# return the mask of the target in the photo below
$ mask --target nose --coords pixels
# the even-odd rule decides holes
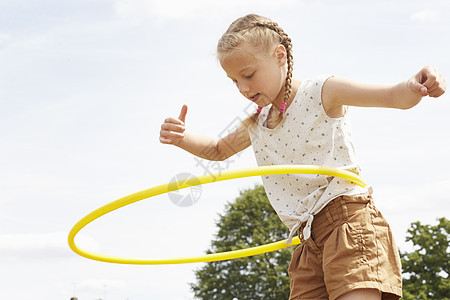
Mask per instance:
[[[250,90],[249,86],[243,83],[238,83],[238,88],[241,94],[244,94],[242,95],[247,96],[246,94],[250,91]]]

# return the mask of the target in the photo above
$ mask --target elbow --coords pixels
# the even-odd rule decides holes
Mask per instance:
[[[228,157],[222,156],[221,156],[216,159],[213,160],[215,161],[219,161],[217,162],[226,161],[224,160],[228,159]]]
[[[228,155],[222,152],[218,152],[214,159],[212,160],[217,161],[223,161],[227,160],[230,156],[231,155]]]
[[[224,161],[230,157],[232,155],[228,155],[220,146],[220,144],[218,141],[217,143],[214,150],[214,154],[211,158],[210,160],[215,161]]]

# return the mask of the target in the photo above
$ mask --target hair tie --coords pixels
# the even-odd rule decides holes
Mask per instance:
[[[280,114],[283,114],[285,111],[287,104],[288,103],[283,101],[281,104],[280,108],[279,112],[280,110]]]
[[[258,107],[257,111],[256,111],[258,115],[261,113],[262,109],[262,107],[258,106]]]

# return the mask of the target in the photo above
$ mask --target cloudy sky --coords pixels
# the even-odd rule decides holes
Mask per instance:
[[[289,33],[294,43],[295,75],[301,79],[327,73],[369,83],[394,84],[407,79],[427,64],[438,67],[446,76],[450,75],[450,3],[446,1],[339,1],[249,0],[210,1],[150,0],[0,0],[0,299],[18,300],[89,299],[193,299],[188,284],[194,281],[194,272],[201,264],[166,266],[132,266],[101,263],[80,257],[67,248],[67,235],[74,224],[89,212],[115,199],[169,181],[179,174],[188,173],[199,175],[225,169],[237,169],[256,165],[250,148],[226,163],[211,165],[173,147],[158,142],[160,124],[167,116],[178,116],[182,104],[188,104],[187,127],[190,131],[219,137],[244,116],[249,107],[219,66],[214,51],[217,40],[235,18],[251,12],[265,15],[276,21]],[[353,126],[354,140],[366,180],[375,188],[376,203],[391,224],[401,250],[412,247],[405,241],[405,232],[411,222],[435,223],[436,218],[449,215],[448,177],[450,145],[448,115],[450,100],[447,94],[437,100],[425,98],[417,107],[407,111],[352,108],[349,115]],[[252,187],[260,179],[250,178],[203,186],[200,200],[191,207],[178,207],[165,195],[142,201],[109,214],[85,228],[76,240],[82,248],[106,254],[134,257],[154,258],[199,255],[207,249],[216,229],[214,223],[226,202],[235,198],[241,190]]]

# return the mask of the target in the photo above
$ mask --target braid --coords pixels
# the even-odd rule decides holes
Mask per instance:
[[[256,22],[255,26],[267,28],[275,32],[279,35],[281,39],[280,43],[284,46],[287,52],[287,71],[285,83],[285,92],[283,102],[287,102],[292,92],[292,81],[293,63],[293,59],[292,42],[290,38],[280,26],[275,22]]]

